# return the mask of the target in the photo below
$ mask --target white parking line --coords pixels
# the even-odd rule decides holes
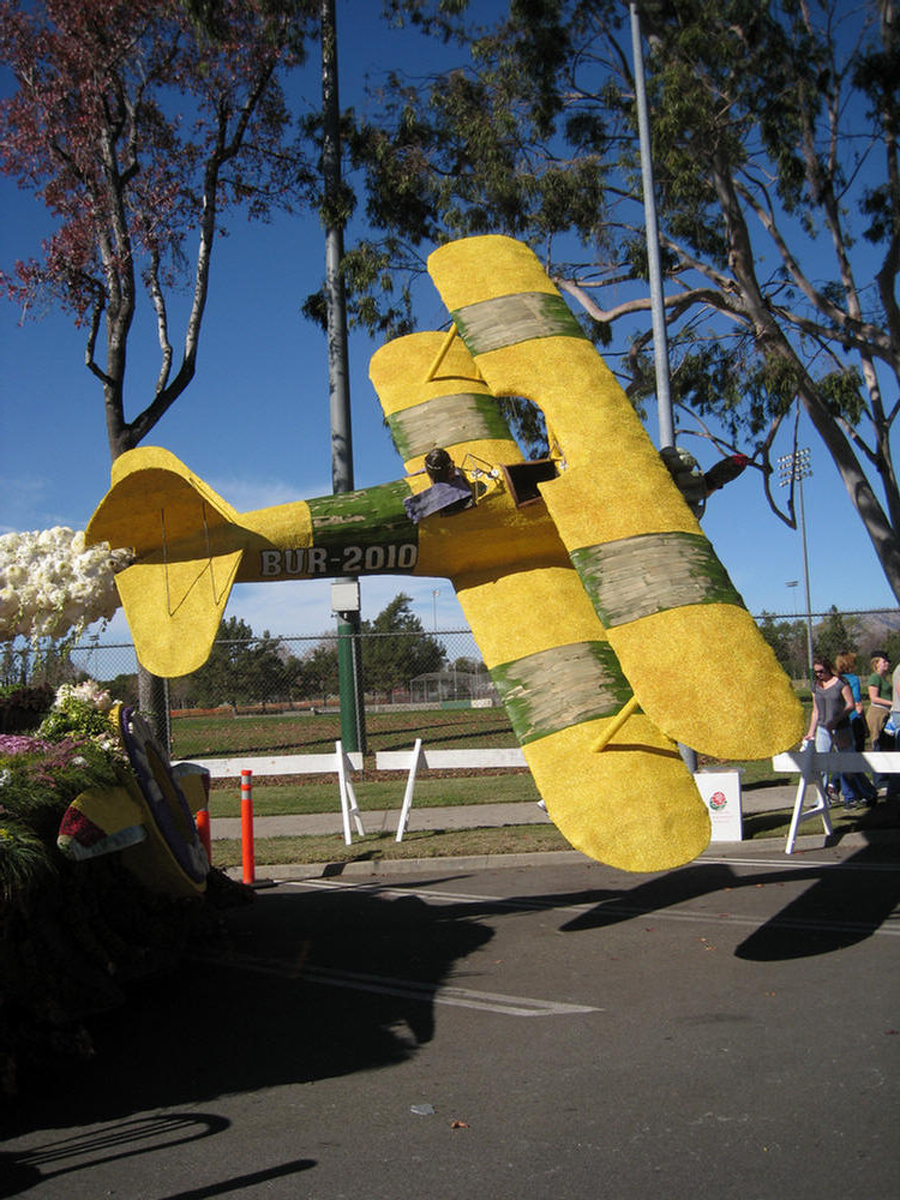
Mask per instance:
[[[309,967],[303,970],[302,977],[312,982],[397,996],[439,1004],[524,1017],[571,1015],[603,1011],[597,1007],[478,991],[470,989],[424,983],[412,980],[403,980],[324,968]]]
[[[597,1007],[488,992],[411,980],[399,979],[324,967],[302,966],[283,961],[241,956],[224,960],[209,959],[205,960],[227,968],[298,979],[316,984],[387,995],[441,1005],[486,1011],[508,1016],[531,1017],[575,1015],[604,1011]]]
[[[613,919],[649,918],[660,921],[732,925],[755,927],[769,924],[781,927],[826,932],[863,933],[873,936],[900,936],[900,925],[883,924],[873,929],[870,922],[822,920],[814,918],[791,918],[746,916],[730,912],[698,910],[676,907],[642,906],[615,899],[602,901],[563,905],[539,897],[507,898],[486,895],[439,891],[427,888],[387,887],[369,883],[352,884],[323,879],[290,881],[290,886],[321,890],[337,890],[344,889],[397,899],[410,896],[447,905],[489,905],[499,909],[530,911],[550,910],[561,913],[596,914],[601,924],[604,912]]]
[[[851,860],[827,861],[795,856],[791,858],[769,859],[755,858],[717,857],[705,856],[694,861],[693,865],[707,864],[772,868],[805,871],[824,869],[837,871],[896,872],[899,868],[895,863],[883,862],[855,862]]]

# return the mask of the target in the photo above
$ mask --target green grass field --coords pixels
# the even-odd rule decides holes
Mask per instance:
[[[229,757],[329,752],[341,735],[339,714],[296,713],[278,715],[175,717],[172,726],[172,761],[193,758]],[[516,746],[516,740],[504,708],[485,709],[445,709],[367,714],[367,752],[363,779],[374,770],[374,754],[379,751],[411,749],[417,737],[434,749]],[[700,766],[718,766],[724,769],[741,769],[744,786],[775,779],[769,760],[728,763],[701,758]],[[311,794],[321,785],[314,775],[281,782],[276,786],[287,795],[288,791],[303,803],[314,803]],[[460,800],[458,789],[445,803],[481,803],[480,795]],[[440,803],[441,788],[436,788],[430,803]],[[533,789],[523,793],[522,799],[536,799]],[[441,778],[448,787],[453,783],[445,774]],[[320,811],[314,808],[280,811]],[[498,778],[520,778],[506,774]]]
[[[172,724],[172,759],[328,752],[341,737],[340,717],[337,713],[317,714],[299,710],[291,714],[224,716],[174,717]],[[515,746],[516,741],[504,708],[407,711],[368,714],[366,720],[367,750],[372,756],[377,751],[410,749],[417,737],[435,748],[464,748],[468,746]]]
[[[375,774],[374,766],[375,751],[410,749],[417,737],[434,748],[507,747],[517,744],[505,710],[495,709],[458,709],[368,714],[367,723],[367,753],[364,772],[354,778],[354,790],[361,811],[399,810],[404,792],[405,773]],[[177,717],[173,723],[173,759],[269,755],[328,752],[340,737],[339,714],[302,713],[283,715]],[[417,808],[505,803],[536,803],[540,797],[528,770],[491,772],[474,770],[467,774],[421,771],[416,782]],[[254,812],[257,817],[334,812],[337,805],[337,779],[333,776],[255,777],[253,785]],[[210,803],[211,818],[240,816],[240,789],[238,780],[214,780]],[[741,770],[743,788],[791,780],[774,776],[770,762],[716,763],[701,758],[700,765]],[[508,836],[529,839],[539,836],[534,828]],[[337,842],[327,854],[341,854]],[[483,839],[486,843],[499,835],[485,833]]]
[[[392,833],[369,833],[346,847],[340,835],[256,838],[255,846],[259,876],[267,865],[295,862],[340,862],[519,853],[570,849],[569,845],[553,826],[540,824],[458,830],[410,830],[398,845]],[[505,710],[499,709],[442,710],[370,714],[367,724],[368,752],[363,773],[354,778],[354,790],[361,812],[400,809],[404,792],[405,773],[376,774],[374,770],[375,751],[410,749],[417,737],[436,749],[516,745]],[[340,737],[339,715],[299,713],[295,715],[175,718],[173,759],[179,758],[327,752]],[[416,781],[416,809],[495,803],[535,803],[540,797],[528,770],[492,772],[474,770],[465,775],[422,771]],[[254,779],[253,804],[256,817],[337,811],[338,793],[335,775]],[[700,765],[740,770],[743,789],[796,782],[794,776],[775,776],[769,760],[725,763],[701,758]],[[837,835],[883,825],[896,827],[897,813],[883,807],[849,813],[835,807],[832,814]],[[744,840],[787,837],[791,807],[744,816]],[[210,799],[211,818],[240,816],[240,788],[237,780],[216,780]],[[218,867],[237,867],[242,862],[239,840],[215,840],[213,857]]]
[[[539,795],[530,774],[523,772],[495,774],[474,772],[468,776],[417,776],[415,794],[417,807],[440,807],[489,803],[538,802]],[[338,804],[337,776],[326,777],[305,777],[297,782],[253,784],[253,806],[255,816],[274,816],[334,812]],[[353,788],[361,812],[401,809],[406,777],[392,774],[387,777],[353,779]],[[240,816],[240,784],[236,781],[219,781],[211,793],[209,809],[211,817]]]
[[[295,863],[340,863],[561,851],[572,849],[553,825],[538,824],[456,830],[409,830],[398,844],[392,832],[371,833],[355,838],[351,846],[346,846],[341,835],[256,838],[255,843],[256,878],[264,878],[266,866]],[[837,839],[849,833],[865,833],[874,829],[897,829],[897,806],[880,805],[876,810],[858,810],[847,813],[839,807],[832,810],[832,823]],[[776,839],[782,846],[788,832],[791,809],[744,815],[742,839],[746,842],[768,838]],[[242,860],[241,842],[236,839],[224,839],[213,842],[213,863],[221,869],[240,867]],[[802,834],[822,834],[821,822],[816,821],[802,827]]]
[[[352,846],[346,846],[341,835],[256,838],[254,843],[257,878],[264,878],[266,866],[287,863],[333,863],[400,860],[521,853],[566,851],[572,848],[553,825],[531,825],[445,831],[439,830],[409,830],[398,844],[393,833],[374,833],[355,839]],[[213,862],[216,867],[223,869],[242,866],[242,848],[239,840],[227,839],[213,842]]]
[[[500,708],[439,710],[370,714],[367,719],[367,751],[364,773],[354,779],[354,789],[361,811],[400,808],[404,790],[404,773],[374,774],[374,756],[377,751],[411,749],[417,737],[433,748],[508,747],[517,745],[506,712]],[[307,714],[240,717],[178,717],[173,720],[172,759],[325,753],[331,751],[341,734],[338,714]],[[476,770],[466,775],[423,772],[416,782],[416,797],[418,806],[439,806],[521,801],[534,803],[540,798],[528,770],[491,773]],[[254,814],[262,816],[333,811],[336,803],[335,776],[309,776],[255,778],[253,786]],[[240,815],[239,783],[235,780],[215,780],[210,803],[211,817]]]

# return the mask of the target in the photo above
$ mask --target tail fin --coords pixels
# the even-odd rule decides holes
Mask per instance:
[[[127,547],[134,552],[135,562],[115,578],[130,626],[140,662],[153,673],[166,678],[186,674],[200,667],[210,653],[246,544],[238,513],[173,455],[158,447],[144,447],[127,452],[113,463],[112,486],[87,525],[86,540],[90,544],[106,540],[113,547]]]

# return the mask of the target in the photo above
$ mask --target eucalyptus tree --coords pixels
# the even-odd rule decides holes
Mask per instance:
[[[775,513],[794,525],[793,492],[782,512],[772,488],[770,455],[777,432],[802,408],[829,452],[891,584],[900,599],[900,498],[890,436],[900,408],[900,311],[895,293],[900,250],[900,164],[897,147],[900,74],[897,13],[893,0],[864,0],[851,7],[838,0],[642,0],[639,9],[644,34],[673,396],[694,429],[727,452],[748,451]],[[458,11],[481,12],[475,4],[395,0],[394,8],[421,23],[440,20],[442,36],[459,38],[459,66],[439,78],[417,79],[394,73],[385,78],[370,120],[356,127],[355,159],[368,175],[368,220],[379,233],[348,256],[360,319],[387,329],[406,329],[412,321],[404,286],[429,243],[486,232],[508,233],[531,242],[598,342],[606,347],[616,322],[632,331],[630,345],[616,364],[636,405],[653,389],[648,291],[628,7],[613,0],[511,0],[498,24],[486,30],[465,29]],[[525,441],[539,441],[540,431],[526,409],[518,422]]]

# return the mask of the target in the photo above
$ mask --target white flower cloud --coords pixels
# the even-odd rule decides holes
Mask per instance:
[[[112,552],[107,544],[86,548],[83,532],[57,526],[47,530],[9,533],[0,536],[0,641],[10,641],[19,635],[34,640],[45,638],[60,639],[72,631],[78,632],[91,622],[110,619],[120,604],[113,573],[127,562],[127,555],[120,551]]]

